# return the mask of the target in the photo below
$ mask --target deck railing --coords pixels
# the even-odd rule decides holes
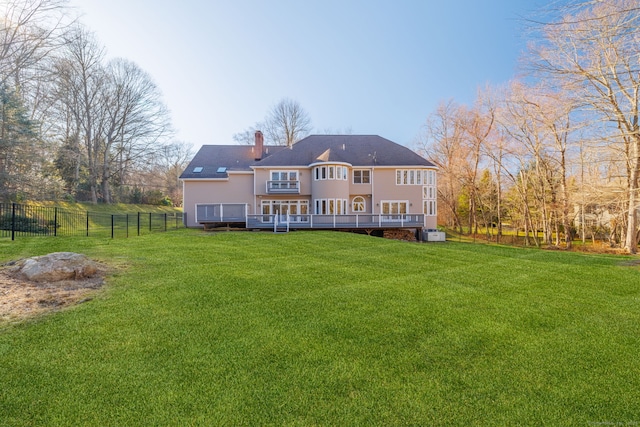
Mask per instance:
[[[300,194],[300,181],[295,180],[271,180],[266,183],[266,190],[268,194]]]
[[[364,229],[375,228],[421,228],[425,226],[424,214],[361,214],[339,215],[315,215],[307,214],[301,215],[289,214],[289,227],[295,229],[347,229],[360,228]],[[276,220],[276,215],[260,214],[258,215],[247,215],[246,222],[246,228],[273,228]]]

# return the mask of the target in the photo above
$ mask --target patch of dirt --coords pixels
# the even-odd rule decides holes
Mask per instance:
[[[78,280],[68,280],[53,282],[30,282],[23,279],[19,276],[11,273],[7,267],[0,267],[0,324],[7,322],[20,321],[90,300],[95,292],[103,285],[106,271],[100,271],[92,277]]]

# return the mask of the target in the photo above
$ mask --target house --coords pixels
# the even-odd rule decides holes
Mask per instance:
[[[259,131],[255,135],[255,144],[251,146],[231,145],[206,145],[201,148],[180,177],[183,183],[185,221],[187,227],[239,227],[251,229],[364,229],[368,231],[378,229],[436,229],[436,168],[434,164],[405,147],[376,135],[311,135],[289,147],[264,145],[264,135]]]

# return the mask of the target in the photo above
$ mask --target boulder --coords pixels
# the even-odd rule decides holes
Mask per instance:
[[[18,262],[14,269],[14,273],[21,275],[27,280],[37,282],[55,282],[65,280],[77,280],[87,278],[96,274],[99,269],[99,264],[89,259],[84,255],[71,252],[57,252],[46,255],[30,258]]]

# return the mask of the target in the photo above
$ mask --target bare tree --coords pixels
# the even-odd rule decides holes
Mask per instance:
[[[86,154],[89,185],[92,203],[97,203],[101,161],[100,156],[104,142],[102,135],[104,124],[104,99],[102,95],[107,79],[103,63],[105,56],[104,50],[98,43],[93,34],[78,25],[74,30],[67,35],[67,48],[63,57],[56,63],[57,89],[56,97],[60,100],[60,111],[67,111],[72,119],[68,124],[73,128],[72,134],[77,132],[79,139]]]
[[[40,62],[64,42],[62,36],[72,20],[67,17],[66,0],[0,0],[0,64],[0,82],[5,84],[9,78],[13,85],[20,86],[22,79],[24,75],[37,68]]]
[[[638,224],[640,161],[640,112],[639,108],[640,78],[637,73],[640,63],[640,46],[637,41],[640,36],[640,9],[637,0],[618,0],[614,1],[589,1],[573,4],[560,20],[542,25],[542,36],[535,51],[537,69],[547,78],[571,90],[583,103],[584,108],[600,116],[601,132],[607,133],[603,138],[618,152],[627,169],[627,193],[626,198],[627,212],[624,248],[631,253],[636,253],[638,244]]]
[[[439,202],[443,203],[447,209],[440,211],[448,226],[458,228],[459,232],[463,233],[459,207],[460,197],[463,191],[464,168],[466,167],[467,155],[467,148],[464,142],[465,127],[460,118],[462,108],[451,100],[447,102],[441,102],[436,111],[428,117],[425,127],[425,133],[419,144],[419,150],[435,163],[439,167],[438,186],[438,194]]]
[[[155,150],[163,147],[166,139],[171,133],[169,114],[161,99],[161,93],[149,75],[132,62],[122,59],[114,59],[107,66],[107,83],[103,89],[105,122],[101,158],[102,163],[101,172],[102,195],[106,203],[111,203],[110,185],[116,177],[115,183],[122,185],[126,183],[126,176],[129,170],[137,162],[143,162],[151,156]]]
[[[311,120],[306,112],[298,102],[288,98],[284,98],[271,108],[265,121],[267,137],[277,145],[282,145],[291,146],[300,139],[308,135],[312,129],[311,124]]]
[[[478,228],[478,207],[480,195],[478,191],[478,178],[480,170],[484,165],[483,161],[485,149],[488,140],[494,129],[495,113],[495,108],[493,103],[487,92],[483,93],[479,93],[478,100],[471,109],[462,109],[460,118],[464,131],[464,142],[467,148],[468,160],[465,165],[465,184],[469,198],[469,230],[477,234]]]
[[[244,145],[253,145],[255,142],[255,135],[256,131],[261,130],[266,128],[263,122],[259,122],[252,126],[246,129],[241,132],[234,134],[232,138],[236,143]]]
[[[255,131],[260,130],[264,131],[267,142],[274,145],[291,146],[299,140],[308,135],[312,131],[311,120],[308,114],[297,101],[292,100],[288,98],[283,98],[269,110],[265,119],[239,133],[234,134],[233,138],[237,143],[250,145],[254,143],[254,137]]]

